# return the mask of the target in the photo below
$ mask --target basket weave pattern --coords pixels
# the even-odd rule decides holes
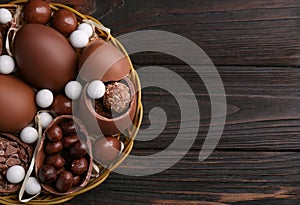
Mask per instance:
[[[86,187],[79,191],[68,195],[60,196],[48,193],[43,191],[39,196],[27,203],[39,205],[46,204],[59,204],[67,201],[73,198],[78,195],[88,191],[100,185],[108,177],[110,173],[124,161],[131,151],[133,147],[134,141],[141,123],[143,114],[143,109],[141,101],[141,88],[139,78],[136,72],[133,67],[126,51],[119,41],[109,34],[109,29],[100,29],[101,27],[105,28],[98,20],[90,16],[85,15],[67,6],[60,4],[54,3],[50,3],[50,8],[54,11],[61,9],[66,9],[72,11],[77,17],[79,21],[86,20],[90,20],[97,24],[96,32],[101,38],[109,40],[116,47],[122,52],[126,55],[131,65],[131,71],[129,75],[133,83],[137,90],[137,110],[133,121],[134,127],[127,131],[130,136],[125,136],[124,148],[122,157],[121,157],[107,169],[104,168],[99,165],[99,169],[102,170],[100,174],[97,178],[91,178],[89,182]],[[8,195],[0,196],[0,204],[14,205],[20,203],[18,199],[18,194]],[[0,4],[0,8],[6,8],[12,11],[14,11],[18,8],[23,6],[27,1],[25,0],[21,0],[17,1],[14,1],[7,4]]]

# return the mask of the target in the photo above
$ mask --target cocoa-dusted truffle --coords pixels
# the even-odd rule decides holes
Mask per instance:
[[[115,82],[106,86],[106,90],[105,94],[103,98],[103,103],[106,109],[111,111],[113,112],[120,113],[128,109],[130,102],[130,93],[129,89],[125,84],[117,82]]]

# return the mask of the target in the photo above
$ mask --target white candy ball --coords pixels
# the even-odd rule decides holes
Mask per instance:
[[[7,55],[4,55],[0,56],[0,73],[3,74],[9,74],[13,72],[14,72],[15,68],[15,64],[14,60],[11,56]]]
[[[42,108],[46,108],[50,106],[53,102],[54,97],[52,92],[51,91],[47,89],[42,89],[44,90],[41,90],[37,93],[36,98],[36,102],[38,106]]]
[[[11,21],[12,21],[12,15],[11,13],[8,9],[2,8],[0,10],[0,22],[1,24],[5,24]]]
[[[53,117],[47,112],[42,112],[39,114],[40,120],[40,121],[42,128],[47,128],[53,120]]]
[[[79,98],[81,94],[82,90],[82,87],[80,83],[76,81],[71,81],[67,83],[65,87],[65,93],[67,97],[73,100],[75,100]]]
[[[30,195],[35,195],[41,191],[41,186],[37,179],[34,177],[29,177],[25,188],[25,192]]]
[[[75,30],[75,31],[71,33],[70,38],[70,42],[73,47],[78,48],[82,48],[86,46],[87,46],[87,45],[89,41],[89,37],[84,31],[80,30]]]
[[[14,184],[19,183],[24,179],[25,175],[25,171],[23,167],[18,165],[16,165],[11,167],[7,170],[6,177],[9,182]]]
[[[87,92],[89,96],[93,99],[98,99],[104,96],[105,92],[105,86],[103,82],[99,80],[94,80],[96,81],[92,81],[89,85],[87,89]]]
[[[77,30],[80,30],[85,32],[88,36],[89,37],[91,37],[93,34],[94,33],[93,28],[90,24],[86,23],[82,23],[78,26]]]
[[[20,134],[20,137],[22,141],[28,144],[31,144],[35,142],[38,138],[38,133],[36,129],[32,127],[27,127],[23,129]]]

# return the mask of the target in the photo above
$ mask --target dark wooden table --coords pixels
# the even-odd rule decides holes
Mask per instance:
[[[99,187],[75,198],[65,204],[181,204],[299,204],[300,196],[300,74],[298,66],[300,62],[300,0],[251,0],[191,0],[187,1],[171,0],[167,1],[155,0],[142,1],[138,0],[123,1],[119,0],[91,0],[81,5],[81,9],[91,13],[110,29],[115,37],[129,32],[150,29],[169,31],[179,34],[193,41],[207,53],[217,68],[222,78],[226,92],[228,111],[225,129],[217,148],[209,158],[203,162],[198,162],[198,156],[209,127],[210,117],[210,103],[207,91],[201,80],[193,75],[189,66],[174,57],[159,53],[142,53],[132,56],[133,63],[137,68],[145,66],[156,65],[166,67],[183,76],[196,94],[202,116],[198,136],[189,152],[177,164],[162,172],[151,176],[139,177],[126,176],[114,173]],[[145,113],[142,128],[150,126],[148,114],[153,107],[160,105],[168,114],[168,121],[164,131],[156,138],[148,142],[136,142],[132,154],[146,155],[160,151],[172,143],[180,126],[180,116],[173,98],[167,92],[150,88],[143,90],[143,100],[145,107]],[[60,0],[72,6],[72,0]],[[191,127],[195,124],[191,121]]]

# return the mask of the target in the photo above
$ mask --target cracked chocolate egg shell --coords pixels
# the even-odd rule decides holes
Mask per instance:
[[[35,115],[37,110],[35,102],[35,96],[34,92],[31,87],[30,87],[22,81],[12,76],[6,75],[0,75],[0,117],[1,115],[0,122],[0,132],[15,132],[20,130],[27,126],[31,123]]]
[[[117,48],[110,43],[106,42],[102,39],[98,38],[100,39],[95,39],[83,50],[79,60],[79,66],[78,64],[79,72],[79,76],[85,81],[89,82],[93,80],[100,80],[104,82],[113,81],[118,81],[122,79],[129,73],[131,68],[130,63],[127,57]]]
[[[79,103],[79,111],[78,115],[80,119],[84,122],[89,132],[96,134],[113,135],[126,130],[131,127],[136,112],[137,106],[137,97],[136,90],[133,84],[129,78],[125,77],[123,80],[127,85],[129,87],[131,98],[128,109],[123,113],[119,116],[115,117],[113,115],[111,119],[104,111],[101,115],[99,112],[96,112],[96,107],[87,93],[87,89],[89,85],[89,82],[83,90]]]
[[[13,166],[17,165],[21,166],[26,170],[28,169],[31,159],[32,155],[32,151],[31,147],[27,144],[21,141],[19,138],[7,133],[0,133],[0,195],[10,194],[15,193],[19,191],[21,186],[21,183],[16,184],[12,184],[7,181],[6,176],[7,169]]]
[[[45,130],[42,137],[41,142],[38,146],[37,154],[35,158],[36,160],[35,169],[35,173],[38,175],[43,166],[49,163],[49,156],[45,151],[45,147],[48,141],[47,136],[48,131],[54,126],[58,126],[62,127],[63,124],[72,121],[76,124],[77,130],[76,128],[77,133],[82,141],[82,143],[86,143],[87,147],[86,153],[84,157],[86,158],[88,163],[86,172],[80,176],[80,184],[76,184],[71,188],[66,191],[62,189],[57,190],[54,184],[58,182],[57,181],[53,184],[41,183],[42,187],[47,191],[56,195],[65,195],[77,192],[86,186],[91,176],[93,159],[89,153],[92,153],[92,147],[91,143],[90,138],[84,126],[80,120],[74,116],[68,115],[61,115],[54,119],[52,122]],[[70,161],[75,159],[75,157],[69,154],[69,148],[63,147],[59,154],[63,157],[65,161],[62,168],[56,168],[58,176],[60,171],[60,170],[65,171],[71,171],[70,166],[71,166]],[[65,138],[71,135],[67,132],[63,132],[63,136],[62,141],[63,142]],[[58,162],[55,161],[56,167]],[[61,185],[61,180],[58,185]]]
[[[75,51],[64,36],[52,28],[51,27],[39,24],[26,24],[17,32],[14,43],[14,51],[17,64],[19,68],[19,73],[22,78],[33,86],[38,89],[49,89],[54,92],[62,91],[66,83],[74,79],[76,74],[77,56]]]

